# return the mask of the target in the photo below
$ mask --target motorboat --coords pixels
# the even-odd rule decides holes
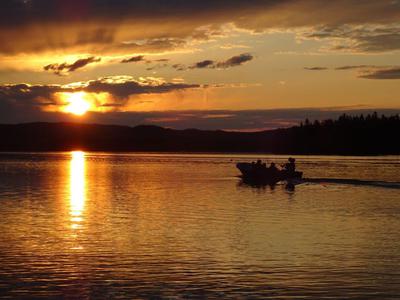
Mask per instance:
[[[303,175],[303,172],[297,172],[299,171],[291,172],[284,170],[274,169],[265,167],[265,166],[253,163],[239,163],[235,166],[241,171],[243,179],[248,181],[252,181],[263,182],[273,184],[282,181],[294,179],[301,179]]]

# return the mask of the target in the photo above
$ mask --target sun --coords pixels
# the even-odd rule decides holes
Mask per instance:
[[[79,116],[83,115],[89,110],[91,106],[89,102],[85,99],[86,93],[82,92],[78,92],[76,93],[72,93],[67,96],[67,100],[68,104],[65,109],[66,112]]]

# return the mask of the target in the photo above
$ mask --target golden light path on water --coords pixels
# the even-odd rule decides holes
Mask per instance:
[[[85,153],[81,151],[75,151],[71,153],[72,157],[70,163],[70,182],[69,180],[70,188],[70,211],[71,229],[79,229],[83,220],[83,214],[85,209],[86,193],[86,175],[85,177],[86,170]]]

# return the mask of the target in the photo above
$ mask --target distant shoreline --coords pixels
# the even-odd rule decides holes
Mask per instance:
[[[12,125],[0,124],[0,152],[62,152],[78,150],[93,152],[136,153],[144,152],[165,153],[187,153],[200,154],[204,153],[227,154],[294,155],[365,156],[377,156],[400,155],[400,119],[399,115],[389,117],[379,116],[375,113],[367,116],[351,116],[343,115],[337,120],[316,121],[311,123],[307,120],[298,126],[287,128],[256,132],[209,131],[194,129],[179,130],[169,129],[151,125],[143,125],[134,127],[110,125],[71,123],[32,123]]]

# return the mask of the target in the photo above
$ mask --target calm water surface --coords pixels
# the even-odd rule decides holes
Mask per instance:
[[[400,299],[400,157],[298,157],[298,169],[303,169],[308,180],[292,189],[286,188],[284,184],[273,187],[254,187],[242,183],[234,166],[235,162],[255,160],[257,156],[236,155],[108,154],[75,152],[71,153],[21,154],[0,154],[0,298],[133,299],[161,298],[176,299],[191,298],[350,299]],[[283,163],[286,157],[273,156],[260,157]]]

